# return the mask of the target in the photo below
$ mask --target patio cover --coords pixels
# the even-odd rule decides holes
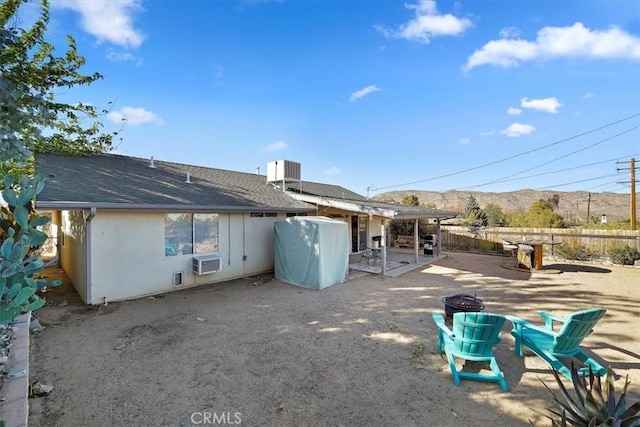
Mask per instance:
[[[342,283],[346,280],[348,273],[349,248],[348,225],[344,222],[324,217],[304,217],[298,216],[274,223],[275,239],[275,279],[311,289],[320,290],[337,283]]]

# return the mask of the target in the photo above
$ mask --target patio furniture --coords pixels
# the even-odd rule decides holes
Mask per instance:
[[[360,265],[364,260],[369,265],[371,260],[374,260],[374,265],[376,256],[373,250],[371,249],[365,249],[365,250],[361,252],[361,257],[359,263]]]
[[[397,248],[414,248],[415,242],[414,236],[410,236],[398,235],[396,240],[394,242],[394,247]]]
[[[518,266],[522,265],[525,269],[532,269],[534,265],[533,258],[534,247],[532,245],[524,243],[518,244],[517,256],[519,265]]]
[[[518,259],[517,257],[518,245],[506,240],[502,240],[503,251],[502,266],[506,267],[510,267],[517,268],[518,266]]]
[[[607,369],[586,354],[580,346],[581,342],[592,332],[594,326],[603,316],[606,311],[606,308],[592,308],[571,313],[565,318],[543,311],[538,313],[544,320],[544,326],[537,326],[527,321],[514,316],[504,316],[513,323],[512,334],[515,338],[515,352],[518,356],[523,357],[523,346],[525,346],[548,363],[557,371],[571,380],[571,371],[561,362],[560,358],[576,358],[586,366],[577,372],[582,376],[589,374],[589,365],[594,372],[605,376]],[[561,325],[558,331],[554,331],[554,321]]]
[[[439,313],[432,313],[432,317],[438,328],[438,341],[437,350],[439,354],[446,353],[455,386],[459,386],[461,378],[474,380],[496,382],[500,385],[501,390],[507,392],[507,386],[503,374],[498,365],[493,352],[493,347],[501,341],[501,330],[505,321],[504,317],[496,314],[473,312],[458,312],[453,315],[453,326],[451,330],[446,324],[444,317]],[[488,362],[492,374],[483,374],[474,372],[460,371],[456,368],[455,358],[472,361]]]

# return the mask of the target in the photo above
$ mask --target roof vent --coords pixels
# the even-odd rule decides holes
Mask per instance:
[[[155,164],[154,163],[154,157],[152,156],[151,155],[149,167],[152,168],[156,168]]]
[[[187,170],[187,175],[185,183],[190,184],[192,183],[190,176],[190,172],[188,171]]]

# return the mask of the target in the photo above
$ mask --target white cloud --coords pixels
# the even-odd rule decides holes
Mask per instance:
[[[591,92],[587,92],[583,97],[586,99],[587,99],[591,98],[595,96],[595,94]]]
[[[535,127],[527,124],[514,123],[510,125],[505,129],[500,132],[509,137],[518,137],[529,134],[535,131]]]
[[[72,10],[80,14],[81,18],[81,25],[84,30],[97,38],[98,42],[107,42],[129,48],[137,48],[145,38],[138,29],[134,28],[133,19],[134,13],[143,9],[141,5],[141,0],[58,0],[52,0],[52,6]]]
[[[480,135],[484,137],[488,136],[492,136],[495,135],[496,131],[494,130],[488,130],[490,131],[486,131],[480,132]]]
[[[163,125],[164,121],[154,113],[143,108],[126,106],[117,111],[114,111],[107,114],[108,118],[115,123],[119,123],[126,119],[127,125],[135,126],[150,123],[155,123],[159,125]]]
[[[285,141],[279,140],[269,144],[266,146],[267,151],[280,151],[286,149],[288,146]]]
[[[558,113],[557,109],[562,106],[556,97],[549,97],[551,98],[539,99],[534,99],[530,100],[527,98],[521,98],[521,107],[531,109],[552,113]]]
[[[538,31],[535,41],[511,38],[490,41],[470,56],[465,67],[468,70],[481,65],[492,65],[506,68],[516,66],[525,61],[561,58],[581,58],[597,60],[602,59],[627,59],[635,61],[640,61],[640,38],[634,36],[617,27],[613,26],[605,30],[592,30],[578,22],[569,27],[545,27]]]
[[[417,4],[405,4],[405,8],[415,11],[415,17],[407,22],[399,26],[397,30],[390,30],[382,26],[375,26],[377,30],[387,37],[392,37],[410,40],[414,40],[418,42],[428,44],[432,37],[443,36],[451,36],[460,34],[472,26],[472,22],[465,18],[459,18],[451,14],[438,14],[435,0],[419,0]]]
[[[331,167],[324,172],[328,175],[336,175],[341,173],[341,171],[338,167],[334,166]]]
[[[519,29],[515,27],[504,27],[499,33],[500,37],[503,38],[512,38],[519,37],[521,33]]]
[[[374,85],[370,85],[353,93],[350,97],[350,101],[353,102],[371,93],[378,92],[376,91],[381,91],[382,89]]]
[[[470,138],[464,137],[466,138],[461,138],[458,140],[459,144],[466,145],[470,143]]]
[[[513,107],[509,107],[507,111],[508,114],[511,115],[519,115],[522,113],[522,109],[517,108]]]
[[[142,65],[143,63],[142,59],[134,55],[130,52],[126,51],[120,51],[113,49],[107,49],[107,59],[108,59],[114,62],[130,61],[135,62],[135,65],[138,66]]]

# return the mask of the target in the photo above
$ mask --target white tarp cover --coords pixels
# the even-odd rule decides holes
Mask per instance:
[[[274,222],[275,240],[275,279],[315,290],[320,290],[337,283],[342,283],[346,280],[348,273],[349,247],[348,226],[345,222],[331,219],[326,217],[309,217],[299,216],[280,221]]]

